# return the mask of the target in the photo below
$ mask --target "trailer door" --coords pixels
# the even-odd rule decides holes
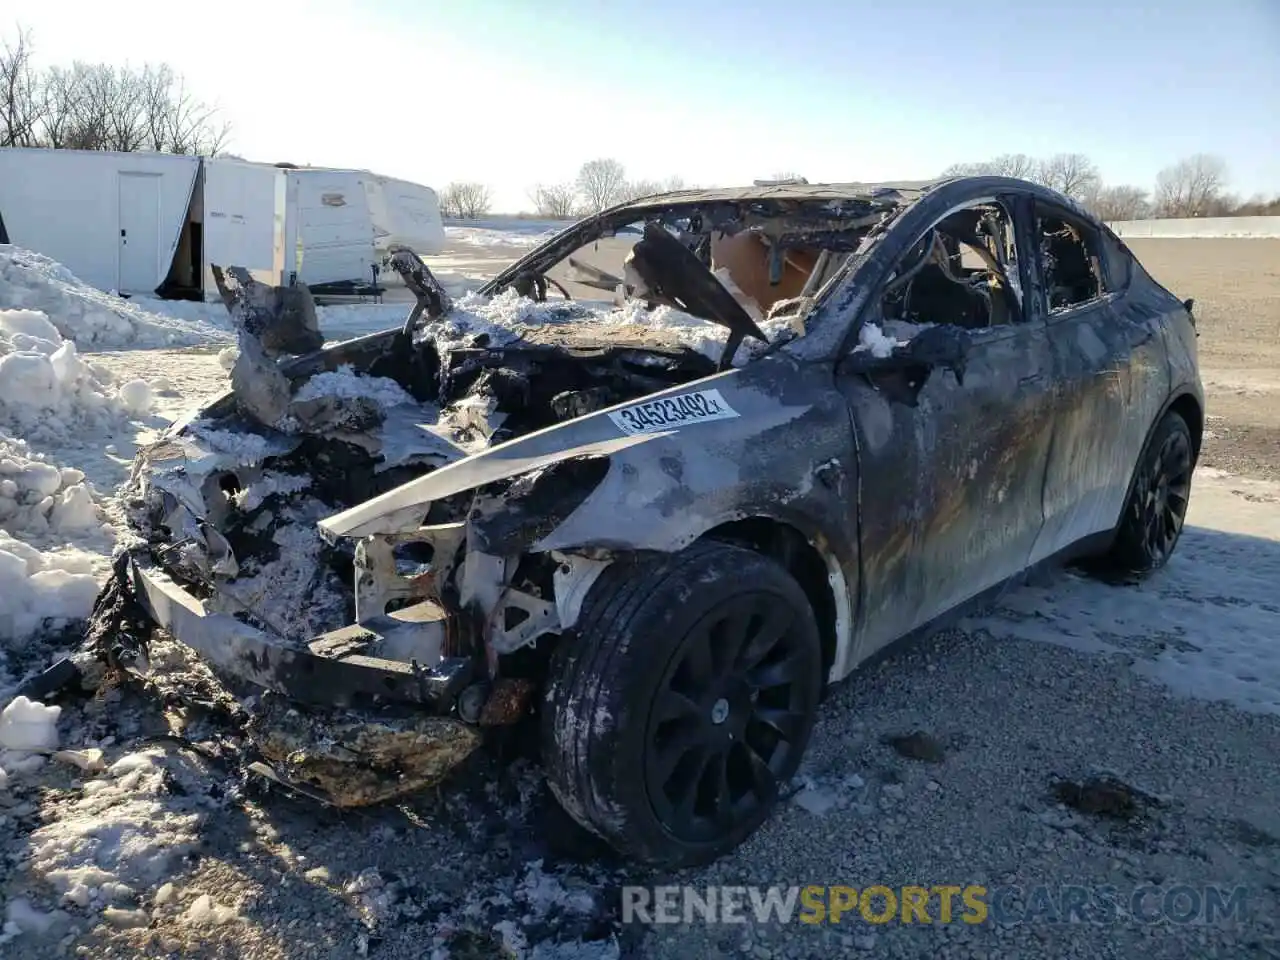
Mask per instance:
[[[160,214],[160,176],[156,174],[123,172],[118,174],[119,234],[119,248],[117,290],[122,293],[152,293],[158,285]]]

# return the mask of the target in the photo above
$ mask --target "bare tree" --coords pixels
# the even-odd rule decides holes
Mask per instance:
[[[540,184],[533,186],[528,195],[535,205],[535,209],[539,216],[555,219],[569,219],[573,217],[577,202],[577,191],[572,183],[546,185]]]
[[[39,79],[33,67],[30,33],[20,28],[14,42],[5,41],[0,50],[0,146],[35,146],[36,128],[41,108]]]
[[[943,177],[970,176],[1004,176],[1035,181],[1042,165],[1033,157],[1020,153],[1000,155],[989,160],[965,162],[953,164],[942,172]]]
[[[661,181],[640,179],[625,182],[619,190],[618,201],[630,201],[665,192]]]
[[[1211,215],[1213,208],[1223,193],[1227,180],[1227,168],[1224,160],[1214,155],[1196,154],[1160,171],[1156,180],[1155,202],[1157,215],[1164,217],[1190,217]]]
[[[778,183],[796,182],[801,183],[808,183],[807,178],[793,170],[772,173],[767,179],[767,182]]]
[[[186,88],[185,81],[166,64],[156,67],[146,66],[140,76],[144,118],[149,146],[156,151],[193,155],[211,155],[219,153],[229,135],[229,125],[216,123],[214,109],[193,97]]]
[[[621,201],[626,189],[625,169],[619,161],[611,158],[600,158],[583,163],[577,178],[577,187],[587,213],[597,213]]]
[[[1100,187],[1086,205],[1103,221],[1120,221],[1142,219],[1149,215],[1150,209],[1147,192],[1139,187],[1126,185]]]
[[[75,62],[69,68],[53,67],[37,72],[31,54],[30,34],[20,27],[16,40],[0,45],[0,145],[35,146],[73,149],[131,151],[149,149],[167,152],[213,154],[220,152],[229,135],[229,126],[216,120],[216,110],[192,96],[181,77],[169,65],[148,65],[137,68]]]
[[[1046,159],[1040,163],[1034,176],[1030,178],[1073,199],[1083,200],[1095,193],[1101,186],[1101,177],[1097,167],[1087,156],[1079,153],[1060,153]]]
[[[439,203],[442,215],[456,219],[478,219],[489,212],[491,204],[491,190],[483,184],[474,182],[450,182],[439,196]]]

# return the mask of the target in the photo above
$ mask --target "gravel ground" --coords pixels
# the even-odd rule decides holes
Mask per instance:
[[[96,783],[108,779],[57,761],[0,784],[0,851],[6,907],[25,898],[42,911],[60,910],[47,931],[0,942],[0,956],[312,958],[529,957],[1015,957],[1280,957],[1280,715],[1178,696],[1143,673],[1184,642],[1155,627],[1182,595],[1223,616],[1220,638],[1207,612],[1197,627],[1198,650],[1220,640],[1225,660],[1241,610],[1280,629],[1280,610],[1264,589],[1280,575],[1275,487],[1197,479],[1199,525],[1235,516],[1234,529],[1271,537],[1213,554],[1204,543],[1182,552],[1153,588],[1078,586],[1076,574],[1059,574],[1010,594],[1006,607],[1034,607],[1045,590],[1091,604],[1119,596],[1150,630],[1102,652],[1080,652],[1074,626],[1032,613],[1035,631],[994,615],[885,656],[830,692],[793,796],[744,847],[709,868],[671,874],[629,867],[567,820],[547,796],[526,734],[509,731],[479,754],[446,786],[402,804],[343,814],[285,794],[221,761],[237,735],[214,715],[186,712],[184,734],[202,753],[168,739],[180,710],[120,688],[63,707],[63,746],[101,746],[107,763],[149,748],[159,757],[151,811],[88,836],[66,855],[104,868],[145,862],[139,836],[192,837],[160,875],[117,889],[101,883],[93,900],[68,903],[29,869],[40,832],[74,822]],[[1141,922],[871,925],[851,913],[840,925],[704,924],[650,926],[621,923],[621,887],[628,885],[965,885],[1111,885],[1123,900],[1139,885],[1247,887],[1246,920],[1208,925]],[[1257,294],[1246,310],[1233,301],[1204,307],[1206,380],[1242,381],[1270,397],[1272,380],[1251,378],[1246,340],[1275,336],[1273,296]],[[1133,807],[1110,817],[1062,804],[1061,783],[1081,782],[1098,770],[1110,771],[1132,790]],[[1158,277],[1162,260],[1195,264],[1179,294],[1213,293],[1214,262],[1187,247],[1152,254]],[[1255,398],[1213,407],[1228,422],[1269,429]],[[1265,444],[1237,454],[1243,472],[1264,475],[1278,466]],[[217,379],[211,358],[189,377]],[[1216,323],[1216,347],[1206,348],[1210,323]]]

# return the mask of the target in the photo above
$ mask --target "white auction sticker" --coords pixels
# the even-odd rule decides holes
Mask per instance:
[[[707,422],[739,417],[738,413],[731,408],[716,389],[711,389],[635,404],[610,413],[610,418],[625,433],[631,435],[675,429],[692,423]]]

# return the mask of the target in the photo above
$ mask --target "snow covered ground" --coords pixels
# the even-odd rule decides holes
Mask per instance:
[[[451,244],[463,244],[476,247],[514,247],[533,248],[569,225],[571,221],[528,219],[505,217],[470,221],[454,220],[445,221],[445,235]]]
[[[1099,758],[1145,770],[1172,790],[1195,789],[1185,808],[1213,824],[1228,815],[1212,805],[1220,781],[1236,816],[1275,837],[1264,803],[1279,788],[1274,766],[1280,688],[1280,486],[1203,469],[1196,474],[1187,531],[1170,566],[1138,586],[1112,586],[1068,572],[1014,590],[927,655],[928,670],[910,655],[833,696],[806,763],[807,790],[734,858],[679,882],[816,882],[876,882],[901,863],[939,871],[998,870],[1000,848],[1072,878],[1094,861],[1121,858],[1112,841],[1075,824],[1075,840],[1020,819],[1016,771],[1033,768],[1044,753],[1024,743],[1053,744],[1055,764]],[[473,796],[347,818],[253,801],[218,765],[216,736],[191,717],[151,713],[118,689],[62,710],[14,701],[0,718],[0,856],[7,856],[0,955],[51,956],[83,943],[92,955],[143,950],[216,956],[212,943],[228,943],[231,956],[347,956],[368,952],[381,940],[386,956],[425,956],[477,928],[518,956],[618,956],[619,946],[606,892],[628,877],[616,867],[570,866],[542,860],[556,832],[534,817],[537,775],[519,767],[480,781]],[[221,305],[127,301],[83,286],[56,263],[0,246],[0,694],[70,642],[60,631],[88,614],[121,526],[114,497],[138,445],[228,382],[219,354],[232,339]],[[883,780],[875,739],[890,724],[969,722],[969,738],[990,736],[1016,701],[1018,742],[961,756],[937,773]],[[538,240],[532,225],[488,243],[491,226],[449,227],[452,246],[441,259],[453,294],[477,284],[480,259],[494,246],[527,247]],[[322,306],[320,328],[334,340],[383,329],[402,321],[408,304]],[[676,957],[742,948],[741,935],[694,929],[643,939],[643,954]],[[1280,879],[1280,866],[1247,843],[1223,840],[1227,854],[1211,853],[1222,875]],[[1181,876],[1198,861],[1176,846],[1128,853],[1136,875]],[[992,815],[1002,833],[985,847],[965,810],[1011,776],[1008,809]],[[490,304],[463,303],[477,323],[539,322],[539,307],[499,297]],[[860,940],[826,940],[795,955],[872,949]],[[932,817],[938,832],[894,830],[895,817],[917,824]],[[789,947],[750,941],[755,956],[789,955]],[[198,753],[164,740],[176,728],[201,746]],[[1213,848],[1217,833],[1186,839],[1188,849]],[[853,859],[827,861],[837,845]],[[1077,726],[1059,730],[1062,712]]]

